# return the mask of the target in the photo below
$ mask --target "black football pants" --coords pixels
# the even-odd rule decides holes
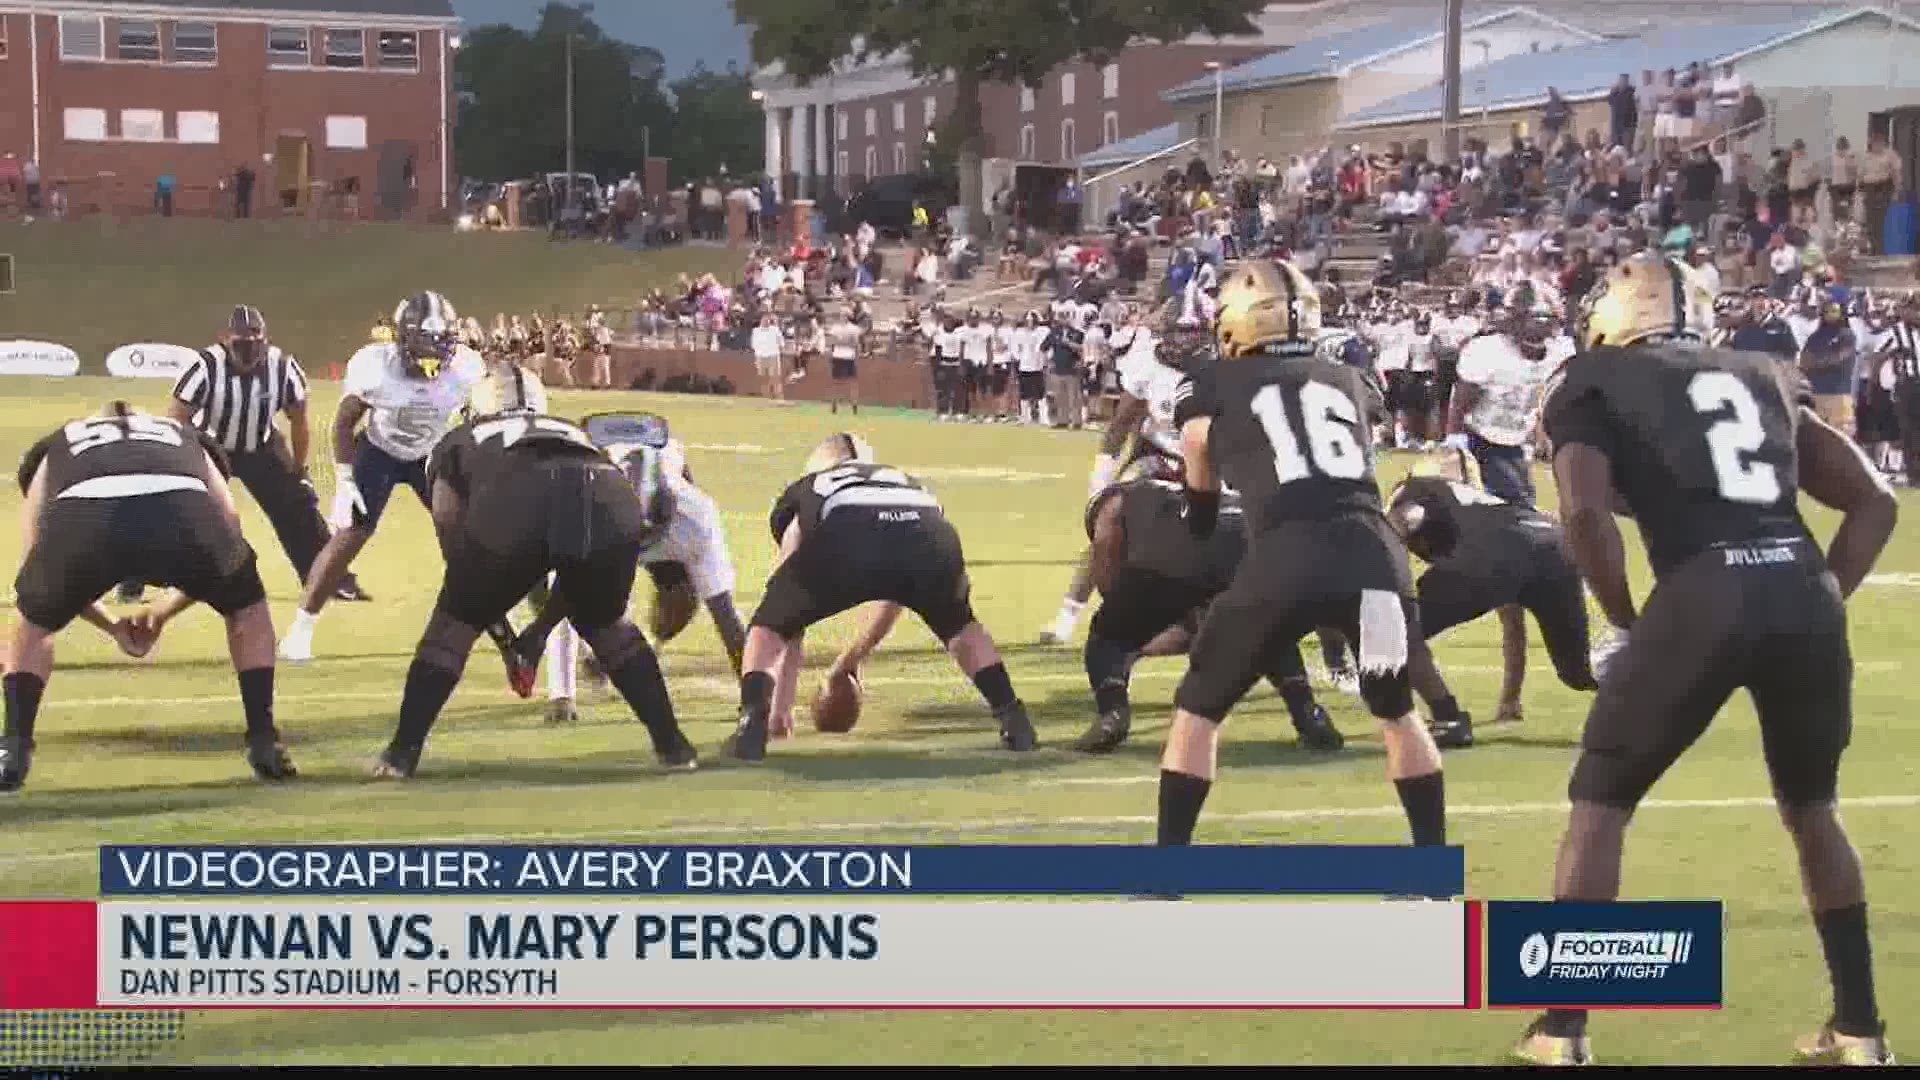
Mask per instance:
[[[277,437],[272,443],[256,451],[230,455],[234,478],[244,485],[270,522],[282,548],[303,584],[316,558],[331,536],[330,529],[320,511],[318,496],[312,487],[302,481],[283,441]]]

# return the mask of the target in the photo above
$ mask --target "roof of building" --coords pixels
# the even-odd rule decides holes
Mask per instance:
[[[1180,130],[1177,122],[1158,127],[1100,148],[1079,158],[1076,164],[1082,169],[1093,169],[1125,165],[1144,157],[1148,157],[1171,149],[1180,143]]]
[[[1439,38],[1444,31],[1438,7],[1429,17],[1400,18],[1347,31],[1306,39],[1293,47],[1266,54],[1222,72],[1219,86],[1225,91],[1249,91],[1281,84],[1333,77]],[[1587,33],[1526,7],[1513,7],[1469,14],[1462,24],[1467,31],[1521,15],[1581,33]],[[1170,102],[1199,99],[1215,93],[1215,78],[1211,73],[1171,88],[1160,96]]]
[[[105,11],[110,14],[118,7],[177,9],[215,16],[225,13],[239,14],[282,13],[304,15],[326,15],[413,17],[438,21],[451,21],[457,19],[452,0],[141,0],[125,3],[114,0],[87,0],[83,2],[64,2],[60,0],[43,0],[35,6],[54,14],[68,7],[93,12]]]
[[[1776,47],[1863,16],[1886,14],[1862,8],[1793,21],[1675,28],[1642,38],[1624,38],[1548,52],[1514,55],[1472,71],[1464,81],[1461,107],[1464,113],[1529,107],[1544,103],[1548,86],[1555,87],[1568,102],[1603,98],[1623,72],[1636,77],[1640,71],[1683,67],[1697,60],[1712,67]],[[1442,85],[1438,83],[1350,113],[1336,126],[1341,129],[1424,121],[1439,117],[1442,110]],[[1920,28],[1920,24],[1902,19],[1909,27]]]

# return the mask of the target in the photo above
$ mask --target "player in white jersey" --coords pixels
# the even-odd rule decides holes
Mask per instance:
[[[280,659],[294,663],[311,660],[314,623],[351,564],[373,534],[395,487],[406,485],[430,508],[425,469],[428,457],[487,370],[480,355],[458,343],[459,323],[451,304],[437,293],[425,292],[405,300],[394,313],[395,341],[364,346],[349,362],[333,429],[335,487],[331,518],[334,535],[317,558],[307,578],[298,610],[280,646]]]

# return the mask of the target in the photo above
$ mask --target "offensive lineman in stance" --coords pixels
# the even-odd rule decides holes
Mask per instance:
[[[1445,844],[1445,806],[1441,755],[1413,707],[1408,671],[1409,657],[1423,648],[1406,549],[1383,515],[1372,463],[1372,424],[1384,415],[1384,399],[1370,373],[1314,357],[1321,305],[1311,283],[1289,263],[1252,262],[1233,269],[1223,284],[1217,325],[1222,361],[1183,383],[1176,412],[1185,448],[1186,520],[1196,536],[1207,537],[1217,528],[1223,483],[1242,494],[1248,549],[1227,589],[1210,606],[1192,648],[1189,669],[1175,693],[1176,710],[1160,773],[1158,843],[1188,845],[1215,775],[1219,725],[1257,680],[1307,632],[1323,624],[1337,627],[1357,648],[1361,696],[1382,724],[1388,767],[1417,845]]]
[[[791,701],[791,684],[797,680],[801,639],[807,627],[864,602],[880,601],[881,636],[899,607],[915,611],[944,646],[992,709],[1004,748],[1021,753],[1038,748],[1037,737],[989,632],[975,618],[960,538],[933,495],[900,470],[875,464],[863,439],[842,432],[823,441],[806,461],[805,475],[787,488],[776,502],[770,524],[780,551],[760,605],[752,617],[742,664],[740,719],[723,752],[746,762],[764,758],[777,687],[783,685],[782,699]]]
[[[582,430],[566,421],[521,410],[470,421],[439,442],[428,465],[433,521],[447,560],[442,589],[407,675],[397,732],[376,763],[375,776],[404,779],[414,775],[427,736],[458,681],[480,629],[499,620],[552,571],[551,608],[560,607],[587,640],[614,684],[648,730],[657,759],[668,768],[693,768],[698,757],[677,724],[657,658],[638,629],[626,617],[626,606],[649,524],[629,482]]]
[[[1768,355],[1707,349],[1712,297],[1686,266],[1651,252],[1623,261],[1587,296],[1577,332],[1579,350],[1544,410],[1562,509],[1577,563],[1616,634],[1597,665],[1600,683],[1569,784],[1572,809],[1555,868],[1554,897],[1570,901],[1611,901],[1619,895],[1624,834],[1637,806],[1666,770],[1703,734],[1734,690],[1746,689],[1758,714],[1764,757],[1780,815],[1796,846],[1804,890],[1829,970],[1835,1006],[1827,1024],[1796,1047],[1805,1060],[1857,1065],[1893,1064],[1875,997],[1862,868],[1836,811],[1838,768],[1850,738],[1852,670],[1844,602],[1870,571],[1894,528],[1898,508],[1891,491],[1849,439],[1816,417],[1796,375]],[[1550,1009],[1530,1026],[1514,1054],[1533,1064],[1583,1064],[1591,1060],[1583,1010]],[[1627,577],[1624,545],[1612,513],[1617,497],[1637,521],[1656,580],[1644,607],[1635,607]],[[1845,516],[1824,556],[1798,510],[1797,488]]]

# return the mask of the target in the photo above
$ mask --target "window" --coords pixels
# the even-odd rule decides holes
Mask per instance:
[[[367,122],[364,116],[328,116],[326,120],[326,146],[330,149],[364,149],[368,146],[367,135]]]
[[[61,55],[63,59],[76,60],[100,60],[104,58],[104,39],[103,18],[87,16],[62,16],[60,20]],[[104,138],[104,113],[102,115],[102,138]]]
[[[907,160],[905,143],[897,142],[893,145],[893,174],[903,174],[907,172]]]
[[[326,33],[325,65],[330,68],[356,69],[365,67],[365,34],[360,30],[328,29]]]
[[[1020,135],[1019,157],[1023,161],[1032,161],[1036,156],[1036,135],[1034,125],[1026,124],[1021,128]]]
[[[1061,102],[1063,106],[1071,106],[1075,104],[1076,78],[1074,72],[1067,72],[1062,74],[1060,82]]]
[[[0,17],[0,60],[7,59],[7,21],[4,17]]]
[[[1070,162],[1077,157],[1075,143],[1075,128],[1074,121],[1070,118],[1062,121],[1061,132],[1061,161]]]
[[[217,61],[217,32],[214,24],[202,22],[178,22],[171,26],[172,60],[182,63],[213,63]]]
[[[1108,111],[1103,116],[1101,145],[1105,146],[1118,142],[1120,138],[1119,118],[1117,112]]]
[[[836,109],[837,140],[845,141],[849,136],[849,121],[847,112]]]
[[[1033,112],[1036,106],[1036,99],[1035,90],[1029,86],[1022,86],[1020,92],[1020,112]]]
[[[1117,62],[1108,64],[1102,67],[1102,93],[1104,99],[1113,99],[1119,96],[1119,66]]]
[[[936,96],[929,95],[924,99],[923,108],[923,124],[927,127],[934,127],[938,109]],[[0,41],[0,56],[4,56],[4,41]]]
[[[104,141],[107,137],[107,115],[105,109],[89,108],[66,108],[64,112],[64,131],[66,139],[73,141]]]
[[[864,124],[865,134],[870,137],[877,134],[877,109],[873,107],[867,107],[864,116]]]
[[[892,108],[892,114],[893,130],[897,132],[906,129],[906,104],[903,100],[894,102]]]
[[[147,109],[123,109],[120,114],[120,135],[123,140],[135,142],[165,142],[165,113],[159,110]]]
[[[307,27],[290,27],[280,26],[270,28],[268,35],[268,61],[270,66],[281,67],[310,67],[310,35]]]
[[[123,60],[146,61],[158,61],[162,58],[158,23],[148,20],[134,20],[116,19],[117,41],[116,58]]]
[[[216,144],[220,142],[218,113],[207,111],[183,111],[176,114],[176,136],[179,142],[191,144]]]
[[[1211,137],[1212,117],[1210,113],[1201,113],[1196,120],[1196,133],[1199,138],[1204,139]]]
[[[873,146],[868,146],[865,151],[864,159],[865,169],[865,174],[870,178],[878,174],[878,157],[877,148]]]
[[[843,177],[847,175],[850,165],[850,157],[847,151],[842,150],[836,153],[836,171],[835,175]]]
[[[390,71],[419,71],[418,35],[412,31],[379,31],[378,36],[378,60],[380,69]]]

